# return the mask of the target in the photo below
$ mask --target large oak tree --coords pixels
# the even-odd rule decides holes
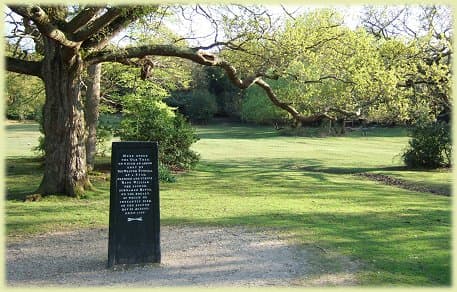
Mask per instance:
[[[142,12],[137,8],[101,7],[86,7],[69,19],[70,7],[66,6],[17,6],[9,5],[10,10],[21,16],[25,31],[34,36],[36,47],[43,57],[37,61],[29,61],[12,57],[6,57],[6,68],[10,71],[36,76],[42,79],[45,85],[46,99],[43,111],[43,128],[45,136],[45,159],[44,176],[37,192],[45,194],[58,193],[73,196],[79,196],[90,184],[88,177],[87,168],[85,143],[86,139],[83,105],[81,98],[83,70],[90,64],[84,55],[91,51],[96,51],[106,46],[111,37],[121,30]]]

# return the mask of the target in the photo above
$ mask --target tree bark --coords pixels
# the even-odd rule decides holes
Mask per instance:
[[[88,78],[86,94],[85,111],[85,117],[87,128],[86,153],[87,166],[88,170],[92,170],[94,166],[96,152],[97,130],[97,126],[99,115],[100,91],[101,68],[101,64],[96,64],[88,66]]]
[[[90,185],[87,174],[85,140],[85,129],[83,105],[81,101],[81,75],[83,68],[83,63],[79,54],[73,49],[64,47],[52,39],[46,38],[44,42],[45,56],[42,62],[42,77],[45,83],[46,99],[43,111],[44,115],[43,127],[45,136],[45,154],[44,176],[37,192],[43,194],[62,194],[77,197],[83,193]]]

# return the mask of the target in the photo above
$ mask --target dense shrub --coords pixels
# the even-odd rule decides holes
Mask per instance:
[[[216,97],[208,91],[203,89],[199,89],[193,91],[186,107],[187,107],[186,111],[189,116],[189,118],[193,121],[201,123],[206,123],[212,119],[217,110]]]
[[[194,89],[193,91],[187,92],[176,92],[170,97],[164,100],[169,106],[177,108],[179,112],[186,116],[190,120],[194,122],[201,123],[206,123],[210,121],[214,116],[217,111],[216,97],[207,90],[205,89]]]
[[[199,158],[198,154],[190,150],[190,146],[198,140],[194,129],[189,125],[181,114],[175,113],[163,102],[145,99],[138,99],[130,97],[125,98],[123,118],[120,127],[120,133],[121,140],[140,141],[159,141],[159,158],[161,163],[170,169],[188,169],[194,166]]]
[[[248,90],[246,94],[246,98],[243,100],[241,108],[241,116],[242,120],[249,122],[253,122],[259,124],[273,124],[274,122],[278,122],[285,121],[288,117],[286,112],[272,104],[272,103],[261,89],[257,87],[253,87]]]
[[[98,121],[97,126],[96,147],[97,155],[102,156],[106,156],[109,150],[111,145],[109,145],[114,135],[118,135],[118,130],[120,126],[120,118],[118,115],[104,112],[101,112]]]
[[[232,83],[223,69],[219,67],[208,66],[204,68],[206,75],[207,90],[216,97],[217,109],[217,115],[222,116],[238,119],[240,118],[241,102],[242,95],[241,90]]]
[[[96,146],[96,155],[102,156],[102,157],[106,156],[110,149],[110,147],[109,143],[112,139],[113,137],[111,129],[102,124],[98,123],[97,127]]]
[[[420,123],[411,129],[411,138],[409,142],[409,146],[402,155],[404,162],[408,167],[415,168],[430,168],[447,167],[451,165],[451,153],[452,147],[450,131],[450,127],[447,123],[441,122],[429,122],[427,123]]]

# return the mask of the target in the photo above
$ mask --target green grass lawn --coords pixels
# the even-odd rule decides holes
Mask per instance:
[[[451,279],[451,197],[415,192],[381,184],[352,175],[358,172],[373,172],[386,174],[414,182],[450,189],[452,174],[448,171],[402,171],[399,153],[407,144],[406,132],[400,129],[376,129],[365,138],[354,132],[345,137],[286,137],[269,127],[236,126],[227,124],[198,127],[200,139],[193,148],[201,154],[201,161],[195,170],[179,175],[176,184],[161,183],[161,224],[218,225],[240,225],[257,227],[276,228],[289,236],[291,240],[311,249],[318,247],[326,251],[321,255],[331,262],[334,256],[343,255],[360,262],[361,266],[358,276],[364,286],[449,286]],[[38,187],[40,179],[39,161],[24,155],[8,154],[6,186],[7,186],[6,221],[8,238],[12,239],[29,234],[71,229],[108,226],[109,178],[105,172],[95,172],[92,181],[95,187],[82,200],[50,196],[39,202],[25,203],[21,199]],[[18,139],[27,139],[12,127],[8,128],[7,147],[15,147]],[[105,165],[110,158],[103,158]]]
[[[5,155],[7,157],[18,157],[31,156],[36,155],[32,148],[38,146],[38,137],[40,136],[39,127],[38,123],[30,122],[23,122],[7,121],[5,124],[5,131],[7,142],[5,146],[6,150]]]

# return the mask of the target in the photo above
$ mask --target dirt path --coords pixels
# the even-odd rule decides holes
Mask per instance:
[[[78,287],[83,286],[151,287],[178,286],[230,287],[271,286],[340,286],[357,285],[355,274],[359,265],[344,258],[340,257],[339,269],[335,270],[335,265],[329,266],[324,258],[319,258],[318,251],[313,249],[307,250],[292,244],[276,232],[261,230],[249,230],[245,228],[187,227],[162,227],[161,234],[162,264],[122,267],[106,269],[108,233],[106,229],[96,229],[43,235],[7,244],[7,286],[37,286],[41,287],[58,286]]]

